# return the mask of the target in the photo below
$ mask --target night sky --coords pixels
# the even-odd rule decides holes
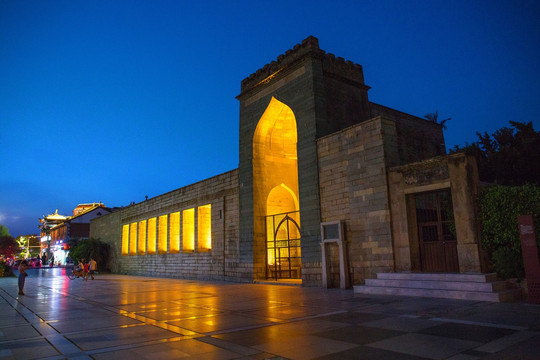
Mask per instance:
[[[540,131],[540,1],[262,1],[44,1],[0,0],[0,223],[8,227],[12,236],[38,232],[38,218],[57,211],[68,216],[79,203],[103,202],[106,206],[123,206],[179,188],[238,167],[239,82],[310,35],[318,37],[321,49],[362,65],[371,101],[418,116],[438,110],[440,118],[452,118],[445,133],[447,148],[476,140],[476,131],[491,133],[513,121],[533,121],[535,129]]]

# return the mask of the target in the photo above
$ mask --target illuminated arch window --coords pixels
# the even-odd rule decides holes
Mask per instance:
[[[169,222],[169,228],[170,236],[169,234],[170,249],[170,253],[178,253],[180,249],[180,212],[176,212],[171,214],[170,213]]]
[[[128,255],[129,239],[129,226],[130,225],[126,224],[122,226],[122,243],[121,254],[124,255]]]
[[[129,255],[136,255],[137,251],[137,222],[135,222],[130,224],[129,239]]]
[[[167,252],[167,227],[168,215],[161,215],[163,216],[159,216],[158,233],[158,252],[159,254],[163,254]]]
[[[183,210],[182,221],[183,225],[182,238],[183,244],[182,248],[184,252],[189,252],[194,251],[194,238],[195,240],[194,231],[194,217],[195,213],[194,208]]]
[[[197,230],[198,236],[197,235],[198,243],[198,250],[205,251],[209,251],[211,248],[211,204],[198,207],[198,226]]]
[[[146,227],[147,221],[145,220],[141,220],[143,221],[139,221],[138,245],[138,254],[141,255],[145,255],[146,253]]]
[[[157,221],[155,217],[148,219],[148,228],[147,233],[148,245],[147,254],[151,255],[156,254],[156,223]]]

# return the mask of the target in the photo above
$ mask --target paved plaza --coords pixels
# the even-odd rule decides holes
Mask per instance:
[[[95,280],[69,279],[62,269],[29,270],[24,296],[17,295],[17,278],[0,278],[0,359],[312,359],[540,359],[540,306],[523,303],[493,303],[438,299],[356,295],[350,290],[311,288],[279,285],[226,283],[99,274]]]

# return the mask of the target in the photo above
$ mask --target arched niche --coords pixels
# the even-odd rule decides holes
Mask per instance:
[[[254,249],[255,267],[259,266],[259,270],[254,272],[256,277],[263,277],[267,260],[266,245],[267,241],[265,219],[269,216],[277,214],[299,211],[297,148],[297,127],[295,115],[289,106],[272,97],[268,106],[258,122],[253,138],[253,192],[254,214]],[[295,218],[299,219],[299,214],[295,213]]]

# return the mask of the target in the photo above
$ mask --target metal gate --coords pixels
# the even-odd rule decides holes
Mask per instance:
[[[301,257],[300,238],[299,211],[284,213],[266,216],[266,279],[301,279]]]

